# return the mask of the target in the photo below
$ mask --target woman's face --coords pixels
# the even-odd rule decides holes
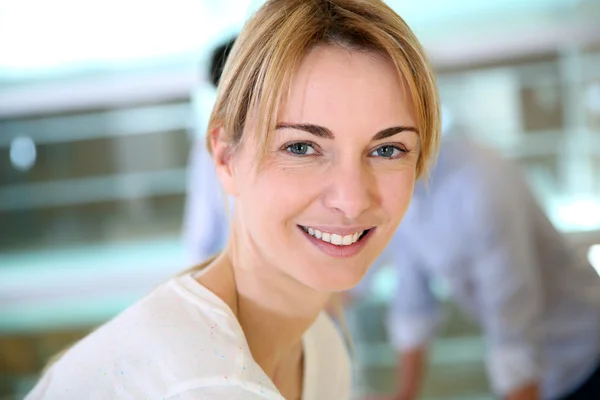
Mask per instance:
[[[231,176],[225,186],[236,198],[234,228],[239,241],[264,265],[277,270],[314,289],[326,291],[346,290],[357,284],[390,240],[407,209],[415,183],[419,144],[411,103],[391,61],[374,54],[328,46],[315,48],[307,55],[294,78],[287,103],[278,118],[278,125],[264,164],[255,170],[257,144],[250,126],[244,133],[248,139],[232,159]]]

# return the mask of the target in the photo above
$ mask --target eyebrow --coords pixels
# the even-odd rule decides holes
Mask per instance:
[[[304,131],[325,139],[334,139],[335,137],[333,133],[328,128],[314,124],[302,123],[298,124],[290,123],[278,123],[275,129],[294,129]],[[418,134],[418,130],[414,127],[410,126],[396,126],[387,128],[380,131],[375,134],[372,139],[373,141],[382,140],[402,132],[408,131],[413,132]]]

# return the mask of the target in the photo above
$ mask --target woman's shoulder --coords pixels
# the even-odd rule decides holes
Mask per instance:
[[[235,318],[225,303],[193,278],[189,272],[171,279],[154,290],[142,299],[102,326],[86,339],[107,344],[112,342],[125,343],[129,342],[130,347],[141,351],[145,349],[142,345],[150,341],[153,345],[150,353],[166,350],[171,351],[174,347],[183,346],[189,349],[209,343],[214,344],[236,344],[243,339],[243,333],[230,328],[235,325]]]
[[[182,275],[167,282],[77,343],[62,356],[43,376],[36,389],[58,394],[54,396],[30,397],[34,398],[68,398],[59,395],[96,392],[102,398],[115,398],[137,396],[160,395],[164,397],[184,382],[201,381],[205,382],[225,378],[233,380],[242,375],[245,362],[250,356],[243,335],[230,311],[218,297],[200,285],[189,275]]]

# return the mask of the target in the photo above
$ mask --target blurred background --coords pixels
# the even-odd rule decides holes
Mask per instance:
[[[261,1],[239,0],[0,0],[0,400],[21,398],[31,386],[48,357],[131,304],[163,280],[188,265],[181,235],[188,158],[195,120],[210,113],[210,107],[192,99],[208,84],[208,56],[213,47],[234,35]],[[522,165],[534,190],[557,226],[600,271],[600,15],[599,0],[419,0],[388,0],[389,4],[413,27],[427,49],[437,70],[446,124],[453,125],[496,148]],[[476,327],[447,302],[448,321],[430,356],[432,363],[423,396],[427,399],[491,399],[483,363],[483,345]],[[361,377],[357,383],[357,393],[383,393],[392,390],[395,356],[386,341],[384,323],[385,305],[394,289],[393,270],[383,263],[368,289],[372,293],[349,310],[348,319],[367,328],[355,334]],[[442,285],[436,291],[442,300],[446,296]]]

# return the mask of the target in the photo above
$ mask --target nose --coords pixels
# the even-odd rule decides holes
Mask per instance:
[[[366,165],[359,163],[346,163],[346,165],[339,164],[329,170],[328,178],[329,184],[324,194],[324,202],[326,207],[340,213],[346,218],[351,220],[355,219],[371,206],[373,199],[373,194],[372,190],[374,178]]]

